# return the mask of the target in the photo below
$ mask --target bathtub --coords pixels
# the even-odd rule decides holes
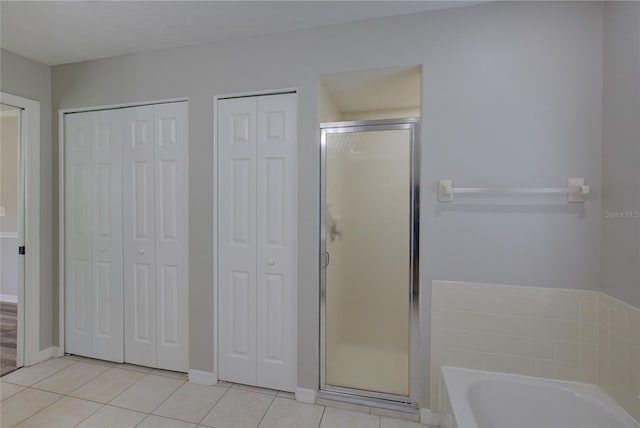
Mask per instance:
[[[441,367],[440,390],[440,407],[441,427],[446,428],[590,428],[640,428],[640,425],[606,394],[596,386],[581,383],[448,367]]]

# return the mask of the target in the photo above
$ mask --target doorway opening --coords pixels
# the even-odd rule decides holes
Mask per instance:
[[[320,222],[321,286],[320,397],[413,411],[417,400],[418,328],[419,145],[418,140],[421,104],[421,67],[406,67],[322,76],[320,84],[321,181]]]
[[[18,345],[18,330],[22,325],[21,318],[24,310],[19,306],[24,268],[23,260],[18,254],[24,227],[23,220],[22,173],[21,158],[21,109],[7,104],[0,104],[0,376],[10,373],[23,365],[21,350]]]

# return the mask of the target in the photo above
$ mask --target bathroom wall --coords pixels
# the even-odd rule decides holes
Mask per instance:
[[[600,293],[598,316],[599,316],[598,337],[598,375],[597,384],[640,422],[640,309],[613,298],[604,293]]]
[[[0,117],[0,206],[4,206],[6,215],[0,218],[0,294],[3,299],[9,301],[17,300],[18,292],[17,264],[18,230],[18,149],[19,145],[18,118],[14,111],[14,115],[7,115],[8,111],[3,111],[4,115]]]
[[[298,86],[299,92],[298,201],[299,228],[298,309],[298,386],[314,389],[318,386],[319,243],[318,239],[319,185],[318,76],[329,73],[422,64],[422,141],[421,354],[422,406],[429,406],[429,316],[431,280],[438,279],[596,290],[600,282],[600,184],[602,121],[602,4],[594,2],[493,2],[480,5],[264,36],[57,66],[53,67],[53,109],[105,105],[189,96],[190,186],[194,191],[190,203],[190,368],[206,371],[213,369],[213,223],[213,127],[213,95]],[[586,204],[567,204],[562,197],[492,199],[463,199],[447,204],[437,202],[436,183],[439,178],[451,178],[461,186],[560,186],[570,177],[584,177],[594,192]],[[57,124],[54,120],[54,137],[57,157]],[[53,224],[57,225],[57,204]]]
[[[57,277],[53,271],[54,262],[57,266],[57,255],[58,242],[53,240],[54,227],[53,216],[52,193],[57,190],[58,177],[52,175],[52,170],[57,164],[57,153],[53,154],[52,145],[52,104],[51,67],[0,48],[0,90],[15,95],[40,102],[40,233],[40,296],[39,309],[40,315],[39,338],[41,350],[57,344],[57,311],[58,307],[57,296]]]
[[[604,2],[604,101],[602,177],[603,181],[602,220],[602,291],[640,309],[640,167],[640,72],[640,2]]]
[[[432,285],[432,323],[431,394],[431,411],[439,410],[439,366],[450,366],[584,382],[594,384],[597,378],[598,306],[600,292],[596,291],[457,282],[435,281]]]
[[[640,2],[604,2],[604,13],[603,157],[602,164],[603,193],[602,210],[602,277],[599,317],[598,384],[639,421],[640,419],[640,167],[640,56]]]

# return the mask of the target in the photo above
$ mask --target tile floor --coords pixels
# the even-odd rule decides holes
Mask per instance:
[[[393,415],[380,410],[342,404],[337,407],[327,407],[332,404],[322,400],[323,406],[297,403],[291,393],[228,383],[206,386],[188,383],[184,374],[124,364],[117,364],[71,356],[47,360],[34,366],[18,370],[0,378],[0,426],[63,428],[68,427],[150,427],[287,428],[427,428],[419,423],[386,416]]]

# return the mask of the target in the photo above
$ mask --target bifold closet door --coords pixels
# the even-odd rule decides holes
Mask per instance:
[[[132,363],[185,372],[188,368],[188,158],[187,102],[181,102],[124,109],[126,133],[124,155],[124,203],[125,269],[124,278],[125,300],[125,360]]]
[[[297,139],[296,94],[276,95],[223,100],[219,101],[218,140],[218,172],[219,210],[218,216],[219,352],[219,378],[226,380],[276,389],[294,391],[296,384],[296,283],[296,143]]]
[[[154,140],[154,106],[142,106],[124,109],[125,134],[123,175],[124,249],[124,295],[125,333],[125,360],[130,363],[155,367],[157,363],[156,356],[156,303],[155,234]]]
[[[67,211],[65,232],[66,242],[65,272],[67,287],[66,300],[67,352],[118,362],[122,362],[124,358],[122,265],[122,115],[119,109],[66,115],[66,167],[65,190]]]

